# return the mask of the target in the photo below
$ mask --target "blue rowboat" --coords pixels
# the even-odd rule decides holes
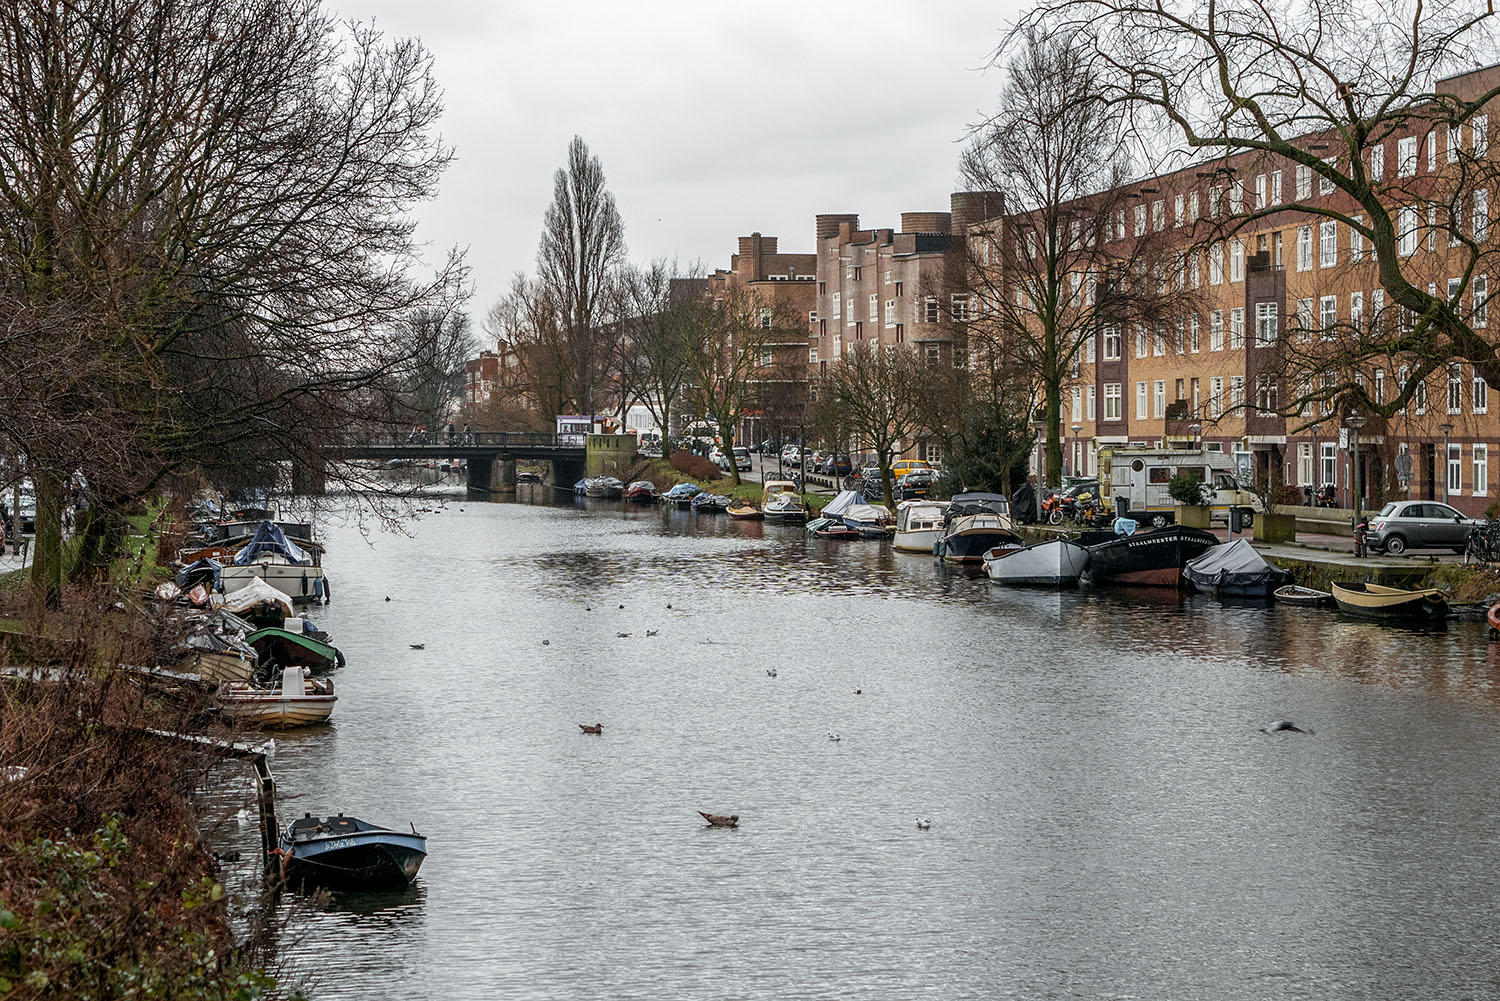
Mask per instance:
[[[426,837],[417,833],[389,830],[343,814],[327,818],[318,818],[307,814],[287,826],[281,840],[283,875],[288,883],[352,890],[403,889],[413,881],[426,855]]]

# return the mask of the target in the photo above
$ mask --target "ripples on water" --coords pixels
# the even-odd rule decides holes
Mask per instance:
[[[1332,614],[1137,591],[1056,593],[1008,590],[883,545],[808,539],[799,529],[597,502],[557,505],[453,503],[403,537],[379,535],[368,546],[349,523],[326,527],[336,602],[317,616],[347,653],[333,726],[277,738],[282,817],[342,810],[397,827],[414,820],[432,852],[411,894],[306,907],[282,942],[282,957],[315,980],[317,998],[1179,998],[1500,996],[1495,956],[1496,658],[1478,624],[1429,635],[1343,620]],[[1316,728],[1316,737],[1259,734],[1266,721],[1289,716]],[[740,814],[739,830],[704,829],[695,810]],[[576,723],[604,721],[603,737],[582,736]]]

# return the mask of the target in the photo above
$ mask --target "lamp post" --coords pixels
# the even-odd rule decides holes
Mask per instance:
[[[1073,437],[1072,447],[1071,450],[1074,456],[1073,462],[1072,475],[1077,476],[1081,475],[1077,466],[1077,438],[1082,429],[1082,424],[1075,423],[1069,426]]]
[[[1354,522],[1357,526],[1361,518],[1362,500],[1362,473],[1359,456],[1359,431],[1367,422],[1367,418],[1357,412],[1351,412],[1344,420],[1344,425],[1350,429],[1350,443],[1353,462],[1353,473],[1352,477],[1353,495]]]
[[[1318,497],[1321,491],[1321,459],[1319,454],[1317,437],[1321,426],[1320,423],[1312,423],[1309,428],[1312,433],[1312,446],[1313,480],[1312,489],[1313,493],[1311,504],[1316,507]]]
[[[1045,481],[1045,441],[1046,421],[1040,418],[1032,420],[1031,424],[1037,435],[1037,462],[1038,492]],[[1038,504],[1041,499],[1038,495]]]
[[[1449,452],[1448,439],[1450,433],[1455,429],[1453,424],[1445,422],[1438,426],[1443,435],[1443,448],[1441,465],[1443,480],[1443,497],[1445,504],[1449,502],[1448,472]]]

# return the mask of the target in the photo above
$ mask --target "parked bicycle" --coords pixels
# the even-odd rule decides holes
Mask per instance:
[[[1471,560],[1486,563],[1500,562],[1500,519],[1489,519],[1485,524],[1477,526],[1470,531],[1465,548],[1464,558],[1465,564]]]

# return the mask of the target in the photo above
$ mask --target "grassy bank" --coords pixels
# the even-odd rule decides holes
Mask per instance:
[[[665,491],[677,483],[692,483],[706,491],[729,496],[735,499],[758,503],[762,495],[761,483],[746,482],[734,487],[728,476],[692,475],[685,471],[674,468],[667,460],[655,459],[640,460],[621,478],[627,481],[645,479],[655,483],[660,491]],[[817,513],[833,499],[833,495],[803,492],[802,496],[810,512]]]

